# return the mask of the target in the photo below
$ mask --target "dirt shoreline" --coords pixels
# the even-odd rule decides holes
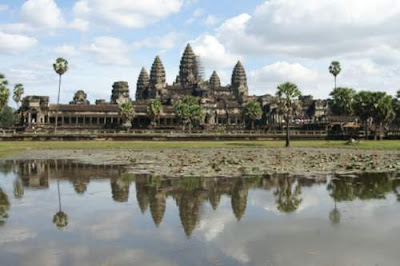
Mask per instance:
[[[128,149],[75,150],[33,150],[6,156],[1,160],[74,160],[81,163],[100,165],[98,164],[119,165],[127,167],[128,171],[135,174],[148,174],[173,177],[193,176],[212,177],[232,177],[269,174],[276,173],[289,173],[295,175],[315,175],[340,173],[379,172],[400,172],[400,151],[352,150],[342,149],[306,148],[237,148],[185,149],[134,150]]]

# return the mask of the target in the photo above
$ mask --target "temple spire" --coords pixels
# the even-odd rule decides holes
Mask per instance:
[[[187,86],[192,84],[196,81],[198,73],[197,72],[197,66],[196,57],[190,44],[187,44],[181,59],[180,64],[179,80],[181,83],[183,87],[188,87]]]
[[[238,61],[233,70],[231,81],[231,85],[232,91],[237,100],[241,101],[242,100],[242,96],[248,95],[247,77],[243,66],[241,62],[242,61]]]
[[[151,94],[152,98],[161,96],[166,86],[166,76],[164,67],[162,62],[159,56],[157,55],[152,65],[151,71],[150,74],[150,86]]]
[[[147,70],[143,67],[138,78],[137,84],[136,95],[136,100],[140,100],[148,98],[147,97],[147,92],[150,81],[150,79]]]
[[[215,90],[216,89],[220,88],[221,86],[220,78],[219,77],[216,71],[213,71],[213,72],[210,78],[209,82],[211,89]]]

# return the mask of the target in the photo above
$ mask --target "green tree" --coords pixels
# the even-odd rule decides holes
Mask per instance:
[[[243,116],[247,119],[251,121],[251,127],[253,130],[254,126],[254,122],[257,120],[260,120],[262,117],[262,111],[261,104],[257,101],[252,100],[248,102],[247,102],[244,107],[242,111]]]
[[[126,102],[119,105],[120,110],[120,114],[123,120],[123,127],[127,129],[131,128],[132,126],[132,121],[136,115],[136,113],[134,105],[133,106],[132,102]]]
[[[185,125],[189,125],[189,131],[191,131],[191,129],[194,125],[199,124],[203,121],[205,116],[205,112],[204,108],[200,105],[199,100],[199,99],[193,96],[185,96],[184,98],[177,102],[174,106],[175,111],[176,115],[180,118],[182,122],[183,130],[185,129]]]
[[[13,95],[13,100],[15,101],[17,105],[17,110],[19,107],[19,105],[22,99],[22,95],[24,94],[24,87],[23,85],[19,83],[14,86]]]
[[[66,59],[59,57],[61,58],[57,58],[55,63],[53,64],[53,68],[55,72],[59,75],[59,84],[57,102],[57,107],[58,107],[60,99],[61,81],[62,75],[66,73],[68,70],[68,62]],[[55,120],[55,126],[54,130],[56,134],[58,122],[58,110],[56,111]]]
[[[341,67],[340,62],[336,61],[332,61],[331,65],[329,67],[329,72],[334,76],[334,80],[335,88],[337,87],[336,83],[337,77],[340,73],[341,71]]]
[[[159,122],[159,118],[163,110],[163,107],[161,101],[158,99],[152,99],[148,101],[147,108],[147,112],[152,121],[152,124],[156,127]]]
[[[10,93],[8,86],[8,82],[3,74],[0,73],[0,112],[7,104],[9,99]]]
[[[393,106],[395,114],[395,123],[398,127],[400,124],[400,90],[398,90],[396,95],[393,101]]]
[[[14,109],[7,105],[0,111],[0,127],[11,127],[14,123]]]
[[[290,120],[292,119],[295,109],[294,111],[295,100],[301,96],[301,92],[297,86],[296,84],[288,82],[280,84],[277,88],[277,92],[276,94],[279,106],[284,115],[286,123],[286,147],[290,147]]]
[[[384,133],[384,131],[385,127],[395,119],[395,112],[393,104],[393,100],[392,96],[388,95],[385,93],[379,92],[381,93],[377,93],[377,97],[375,105],[376,107],[376,111],[373,116],[375,125],[375,129],[379,126],[379,136],[380,140],[382,140]],[[376,138],[378,130],[375,130],[376,131],[375,135],[375,139]]]
[[[354,97],[353,106],[354,114],[359,117],[366,133],[366,137],[368,140],[369,134],[369,123],[368,123],[373,114],[374,110],[373,101],[373,93],[370,91],[359,91]]]
[[[334,114],[339,115],[352,115],[353,113],[353,103],[356,92],[352,89],[351,88],[347,88],[337,87],[330,94],[331,98],[329,100],[329,105]]]

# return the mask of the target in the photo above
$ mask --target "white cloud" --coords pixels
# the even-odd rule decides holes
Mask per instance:
[[[96,61],[102,64],[127,65],[131,63],[129,59],[128,51],[129,53],[129,48],[127,44],[121,40],[117,38],[105,36],[106,37],[100,37],[96,38],[92,44],[85,48],[85,50],[90,52],[95,55]]]
[[[0,4],[0,11],[3,11],[8,10],[8,6],[4,4]]]
[[[54,50],[57,55],[62,56],[71,57],[77,55],[79,53],[76,48],[72,45],[63,45],[56,47]]]
[[[156,22],[178,12],[182,6],[182,0],[148,0],[144,1],[130,0],[111,1],[107,0],[79,0],[74,7],[74,14],[77,19],[94,21],[101,21],[105,23],[111,23],[122,26],[132,28],[142,28],[148,25]]]
[[[39,42],[34,38],[32,38],[24,35],[12,34],[8,34],[0,31],[0,53],[14,53],[23,52],[31,48],[37,44]]]
[[[208,26],[212,26],[216,25],[219,21],[219,19],[213,15],[209,15],[206,17],[205,24]]]
[[[199,55],[202,61],[206,67],[215,68],[233,67],[237,61],[241,59],[241,56],[233,54],[226,50],[223,44],[219,42],[217,38],[211,35],[203,35],[198,38],[192,42],[194,51],[198,55]]]
[[[135,49],[146,48],[157,48],[165,50],[168,50],[173,48],[176,47],[177,41],[179,40],[180,34],[176,32],[171,32],[163,36],[154,36],[143,39],[134,43],[133,46]]]
[[[54,0],[28,0],[22,5],[21,12],[21,16],[24,22],[35,28],[57,28],[64,25],[64,21],[61,10],[58,7]]]
[[[228,20],[218,29],[218,36],[225,41],[230,49],[235,52],[252,53],[268,52],[276,54],[310,58],[314,58],[349,53],[358,53],[362,50],[384,43],[392,47],[398,47],[400,41],[397,35],[397,27],[400,21],[400,2],[392,0],[384,0],[377,2],[368,2],[360,0],[339,0],[335,1],[325,0],[307,0],[303,1],[289,0],[270,0],[257,7],[253,15],[244,14]]]
[[[72,28],[83,32],[88,30],[89,28],[89,21],[83,19],[77,18],[75,18],[70,24],[69,26]]]
[[[260,69],[252,71],[249,76],[250,87],[253,93],[260,94],[270,93],[274,93],[278,84],[288,81],[293,82],[298,85],[302,89],[315,88],[316,84],[320,78],[318,71],[313,70],[309,69],[298,63],[278,62],[268,65],[267,65]]]

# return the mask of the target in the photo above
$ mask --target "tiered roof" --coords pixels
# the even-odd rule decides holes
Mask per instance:
[[[150,83],[154,85],[157,84],[164,84],[166,81],[166,76],[164,67],[162,62],[159,56],[156,56],[156,57],[152,65],[150,75]]]
[[[196,57],[190,44],[188,44],[185,49],[180,62],[179,81],[184,85],[188,83],[190,83],[196,80],[197,74],[197,66]]]
[[[150,79],[146,69],[143,67],[141,70],[137,83],[136,98],[136,100],[139,100],[144,98],[144,94],[149,85]]]
[[[221,84],[220,79],[217,73],[215,72],[217,71],[214,71],[211,76],[210,79],[209,83],[212,90],[213,89],[217,89],[221,87]]]

